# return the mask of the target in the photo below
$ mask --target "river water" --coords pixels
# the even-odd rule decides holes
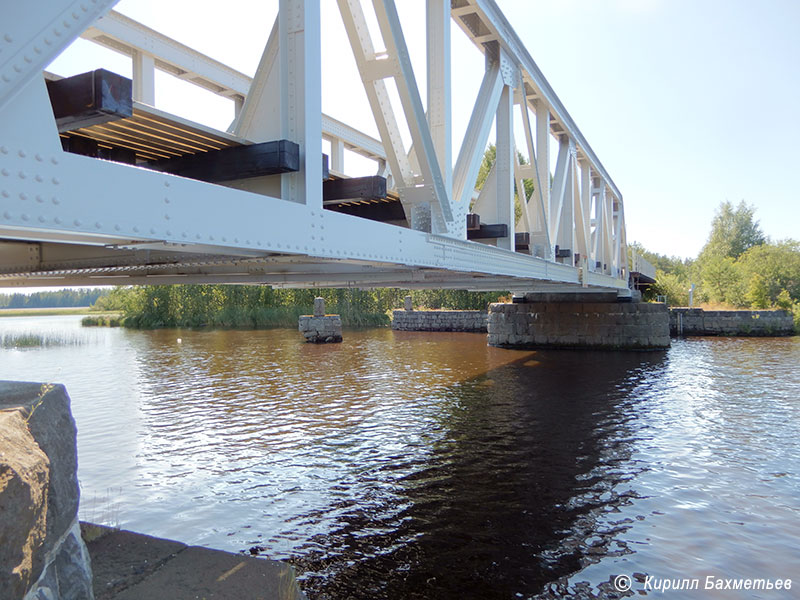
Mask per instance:
[[[634,591],[660,596],[651,586],[659,579],[699,579],[700,591],[680,591],[673,598],[800,598],[800,338],[675,340],[666,352],[509,351],[486,347],[485,335],[349,330],[342,345],[308,345],[296,331],[134,331],[80,328],[78,316],[0,318],[0,337],[38,333],[53,343],[26,349],[0,348],[0,378],[66,383],[78,427],[81,517],[180,541],[293,562],[310,599],[617,597],[613,582],[618,575],[632,576]],[[794,579],[793,591],[741,592],[702,590],[707,577]]]

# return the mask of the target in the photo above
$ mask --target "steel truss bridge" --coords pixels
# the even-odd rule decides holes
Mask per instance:
[[[246,283],[304,287],[428,287],[479,290],[614,289],[627,296],[630,276],[622,195],[493,0],[426,0],[426,99],[421,96],[395,0],[336,0],[380,138],[376,139],[321,112],[321,0],[279,0],[279,12],[253,79],[113,10],[114,0],[52,0],[41,2],[4,2],[0,13],[0,286],[210,283]],[[235,102],[237,116],[228,131],[218,131],[155,108],[155,70],[161,70]],[[461,147],[454,153],[452,143],[451,25],[461,28],[485,59],[485,70]],[[132,58],[132,79],[101,70],[65,79],[43,70],[80,36]],[[349,177],[344,164],[345,149],[375,162],[375,176]],[[496,162],[480,191],[474,189],[483,155],[489,141],[496,144]],[[551,165],[550,144],[557,144],[557,160]],[[520,216],[515,216],[515,189],[519,191]],[[524,150],[529,160],[522,165],[517,150]],[[410,132],[411,144],[404,143],[403,128]]]

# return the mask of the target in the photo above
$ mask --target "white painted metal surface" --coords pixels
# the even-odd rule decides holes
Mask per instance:
[[[426,0],[427,104],[423,104],[395,0],[372,0],[377,32],[368,28],[364,0],[337,1],[380,136],[377,140],[321,112],[320,0],[279,0],[279,14],[253,79],[112,10],[113,0],[52,0],[46,3],[7,2],[0,5],[0,286],[216,282],[303,286],[387,286],[530,290],[569,287],[628,289],[628,273],[624,208],[621,194],[493,0]],[[235,102],[237,116],[227,137],[241,144],[287,138],[300,146],[300,171],[218,186],[130,166],[63,152],[41,70],[79,36],[132,57],[133,93],[140,109],[154,102],[156,68]],[[331,144],[330,167],[337,176],[346,176],[345,149],[375,161],[376,171],[389,177],[389,187],[402,203],[409,227],[371,221],[322,208],[322,139]],[[486,70],[463,143],[456,153],[450,146],[452,124],[450,22],[461,28],[485,57]],[[488,141],[497,144],[497,162],[477,200],[483,223],[506,224],[509,236],[481,242],[467,240],[465,218],[473,201],[478,170]],[[530,249],[515,251],[515,233],[530,233]],[[389,97],[388,79],[399,94],[401,111],[397,115]],[[551,138],[560,145],[554,171],[548,162]],[[405,148],[400,128],[409,130],[413,147]],[[523,215],[514,221],[515,187]],[[525,149],[530,164],[519,163],[517,149]],[[525,194],[525,180],[533,181],[533,194]],[[497,139],[488,140],[494,123]]]

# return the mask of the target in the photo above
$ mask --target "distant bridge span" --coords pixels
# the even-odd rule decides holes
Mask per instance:
[[[625,297],[630,283],[623,197],[493,0],[426,0],[427,99],[421,99],[394,0],[373,0],[379,31],[371,31],[361,0],[338,0],[338,5],[381,139],[374,138],[321,113],[320,0],[280,0],[277,19],[253,79],[112,10],[113,0],[51,0],[46,3],[14,2],[3,5],[0,29],[0,287],[178,283],[241,283],[304,287],[391,287],[529,291],[549,289],[614,289]],[[237,115],[228,132],[217,131],[154,108],[156,68],[234,101]],[[451,22],[460,27],[485,56],[485,72],[464,139],[455,159],[451,146]],[[132,81],[104,71],[64,79],[42,70],[79,36],[132,57]],[[497,161],[480,192],[475,190],[479,167],[494,124]],[[345,149],[375,162],[375,176],[349,177],[344,162]],[[558,144],[557,162],[550,166],[550,143]],[[515,217],[515,188],[520,191],[521,216]],[[528,164],[519,164],[518,148],[528,157]],[[407,126],[411,145],[400,134]]]

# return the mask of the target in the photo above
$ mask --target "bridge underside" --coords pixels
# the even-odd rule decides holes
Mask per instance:
[[[290,287],[387,287],[525,291],[546,290],[615,290],[627,296],[629,274],[622,196],[492,0],[426,0],[428,104],[423,107],[394,0],[373,1],[381,36],[371,39],[360,0],[339,0],[338,5],[381,139],[375,139],[320,112],[320,1],[283,0],[255,77],[250,78],[119,14],[107,12],[114,1],[54,0],[47,10],[20,3],[2,13],[10,31],[0,45],[0,167],[0,287],[204,283],[261,284]],[[154,108],[154,69],[159,69],[236,102],[236,119],[227,132],[213,130]],[[450,20],[459,26],[485,57],[486,71],[457,160],[451,150]],[[77,35],[132,57],[132,81],[102,70],[65,79],[42,71]],[[342,158],[345,149],[375,162],[376,176],[348,177]],[[474,185],[491,128],[496,130],[496,161],[480,191]],[[394,82],[403,114],[395,114],[385,81]],[[550,169],[550,143],[558,143],[558,163]],[[519,191],[521,216],[515,217],[515,189]],[[401,124],[410,131],[410,143],[400,134]],[[322,140],[330,144],[330,155],[322,155]],[[526,151],[527,161],[519,161],[518,146]]]
[[[544,265],[541,278],[500,276],[476,272],[458,272],[430,267],[418,267],[373,261],[322,258],[299,255],[275,254],[247,257],[203,252],[171,252],[167,250],[99,250],[95,247],[75,245],[3,242],[2,249],[4,259],[3,272],[0,276],[0,287],[31,286],[126,285],[146,285],[217,283],[267,285],[275,287],[335,287],[379,288],[383,287],[461,289],[477,291],[583,290],[579,281],[554,281]],[[9,257],[19,257],[20,261],[11,265]],[[596,285],[586,290],[597,291]],[[619,289],[620,294],[626,295],[627,291]]]

